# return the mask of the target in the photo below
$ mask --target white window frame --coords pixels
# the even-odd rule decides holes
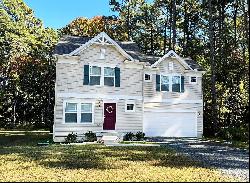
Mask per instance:
[[[112,67],[106,66],[104,67],[103,68],[103,75],[102,73],[103,77],[103,86],[115,87],[115,67]],[[105,77],[109,78],[107,77],[112,78],[114,78],[114,85],[113,86],[105,85],[104,82]],[[110,68],[114,69],[114,76],[105,76],[105,70],[104,72],[105,68]]]
[[[181,75],[179,74],[174,73],[172,74],[160,74],[160,92],[170,92],[177,93],[181,93],[181,86],[182,85],[181,81],[182,83],[181,79]],[[173,84],[172,80],[173,76],[176,76],[180,77],[180,92],[173,92],[172,89],[172,84]],[[162,83],[161,78],[163,76],[168,76],[169,78],[169,91],[162,91],[161,87]]]
[[[163,92],[171,92],[172,87],[171,86],[173,85],[170,85],[171,81],[170,82],[171,78],[170,75],[160,74],[160,91]],[[162,76],[165,76],[169,78],[169,91],[162,91]],[[171,87],[171,88],[170,89],[170,87]]]
[[[82,124],[93,124],[93,118],[94,114],[93,107],[93,103],[89,102],[81,102],[80,104],[80,108],[81,108],[81,105],[84,104],[91,104],[92,105],[91,108],[91,112],[82,112],[82,110],[80,109],[80,121],[78,121]],[[92,122],[81,122],[81,114],[83,114],[84,113],[91,113],[92,115]]]
[[[115,87],[115,81],[116,83],[115,76],[114,74],[114,86],[112,86],[104,85],[104,68],[106,67],[110,68],[115,69],[116,66],[117,68],[117,66],[113,64],[111,65],[97,64],[93,64],[95,65],[89,65],[89,83],[90,81],[90,77],[93,76],[101,76],[100,80],[100,84],[98,85],[92,85],[88,84],[91,86],[104,86],[111,87]],[[94,67],[92,66],[100,67],[101,69],[101,75],[92,75],[91,72],[91,67]]]
[[[146,73],[144,73],[144,81],[147,82],[151,82],[152,80],[152,74]],[[148,75],[150,76],[150,79],[148,80],[146,80],[145,76]]]
[[[198,80],[197,76],[190,76],[189,79],[189,83],[192,84],[197,84],[197,78]],[[196,78],[196,81],[194,82],[192,82],[192,78]]]
[[[102,67],[101,67],[97,65],[90,65],[89,68],[89,84],[90,86],[91,76],[100,76],[100,84],[98,85],[92,85],[95,86],[101,86],[102,84],[102,79],[103,71]],[[100,67],[101,69],[101,74],[99,75],[93,75],[92,72],[92,67]]]
[[[95,101],[91,100],[65,100],[63,103],[63,124],[71,125],[80,124],[84,126],[85,125],[90,125],[94,124],[95,118],[95,112],[94,114],[95,108]],[[66,107],[66,103],[77,103],[77,123],[71,123],[65,122],[65,114],[67,113],[71,113],[69,112],[65,112]],[[88,123],[84,122],[86,123],[81,122],[81,104],[85,104],[83,103],[91,103],[92,105],[92,122],[90,123]]]
[[[135,106],[136,108],[135,101],[129,101],[129,100],[125,102],[125,112],[135,112]],[[127,110],[127,105],[129,104],[133,104],[134,108],[133,106],[133,110]]]
[[[78,116],[77,112],[78,114],[78,103],[76,102],[67,102],[65,103],[64,112],[64,123],[69,124],[76,124],[78,120]],[[77,118],[77,121],[75,122],[66,122],[66,116],[65,118],[66,114],[77,114]],[[76,111],[72,112],[66,112],[66,107],[67,103],[74,104],[76,104]]]
[[[172,74],[171,77],[171,92],[177,93],[181,93],[181,84],[182,86],[181,79],[181,75],[179,74]],[[180,78],[180,92],[178,92],[172,91],[172,86],[173,84],[172,79],[175,75],[176,76]]]

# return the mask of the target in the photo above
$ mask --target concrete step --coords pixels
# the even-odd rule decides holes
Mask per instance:
[[[108,135],[104,135],[103,137],[102,135],[101,141],[103,141],[105,145],[106,144],[117,144],[122,140],[117,136],[115,136],[111,135],[113,136]]]

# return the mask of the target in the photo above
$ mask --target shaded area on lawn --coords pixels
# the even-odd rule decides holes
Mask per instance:
[[[172,150],[165,147],[107,147],[103,145],[82,145],[76,146],[68,145],[52,144],[48,146],[37,146],[37,142],[51,141],[52,136],[48,134],[26,134],[22,135],[14,134],[0,134],[0,171],[5,172],[0,176],[0,180],[18,181],[26,179],[32,181],[40,180],[53,181],[108,181],[112,180],[121,181],[173,181],[177,182],[182,181],[227,181],[232,180],[222,176],[214,170],[203,168],[199,162],[194,161],[187,157],[181,155]],[[24,175],[28,177],[20,176]]]
[[[127,165],[126,163],[117,165],[119,164],[114,163],[110,166],[110,162],[115,160],[115,162],[120,161],[145,162],[149,162],[154,166],[177,167],[196,167],[200,166],[200,164],[186,157],[181,156],[173,151],[163,147],[108,147],[101,145],[96,145],[70,146],[72,145],[63,146],[58,144],[54,144],[47,147],[41,147],[37,146],[37,143],[43,141],[51,140],[51,136],[47,134],[34,134],[29,133],[22,135],[0,135],[0,147],[3,146],[0,150],[0,155],[9,154],[16,154],[23,157],[26,161],[37,161],[41,165],[53,168],[58,168],[77,169],[81,168],[88,169],[96,168],[94,169],[110,169],[121,168]]]

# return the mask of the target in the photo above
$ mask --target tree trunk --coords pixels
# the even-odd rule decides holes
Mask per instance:
[[[209,33],[210,49],[210,53],[211,71],[211,84],[212,102],[212,123],[214,126],[214,135],[217,136],[218,128],[217,110],[217,106],[216,101],[217,103],[216,88],[216,78],[215,73],[216,75],[215,68],[215,60],[214,35],[214,29],[213,6],[211,0],[209,0]]]
[[[173,31],[172,44],[172,46],[173,44],[172,49],[175,50],[176,42],[176,0],[173,0],[172,2],[173,16],[173,20],[172,24],[173,22],[172,28],[173,26]]]

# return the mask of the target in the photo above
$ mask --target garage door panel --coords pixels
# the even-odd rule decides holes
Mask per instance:
[[[151,112],[145,112],[144,115],[144,125],[143,123],[144,133],[148,136],[153,136],[172,137],[197,137],[197,130],[196,113],[194,112],[167,112],[163,113]]]

